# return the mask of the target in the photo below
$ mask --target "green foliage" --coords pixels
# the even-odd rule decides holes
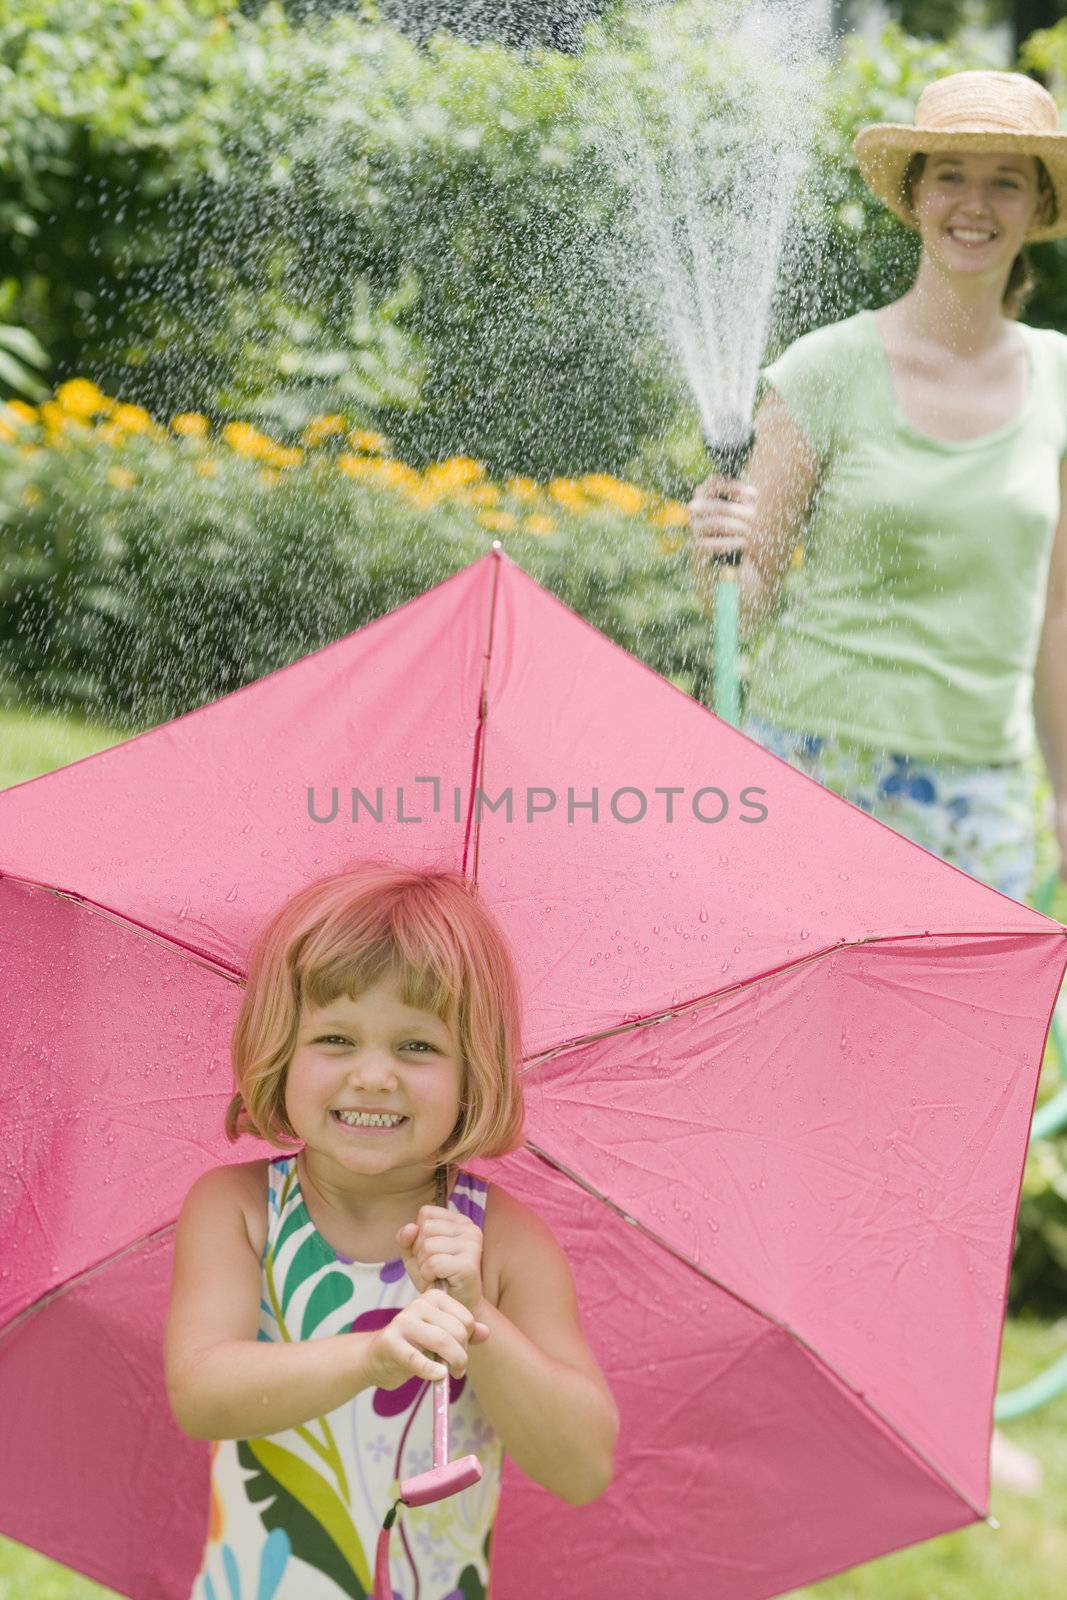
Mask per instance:
[[[50,363],[50,358],[37,339],[26,329],[0,321],[0,384],[35,401],[47,399],[49,388],[27,370],[25,362],[44,370]],[[18,293],[17,279],[8,276],[0,285],[0,318],[14,304]]]

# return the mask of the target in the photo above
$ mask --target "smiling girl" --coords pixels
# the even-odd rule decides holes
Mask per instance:
[[[482,1480],[443,1501],[403,1509],[388,1568],[392,1593],[404,1600],[474,1600],[485,1595],[504,1451],[532,1478],[572,1505],[588,1504],[611,1483],[619,1413],[583,1335],[569,1265],[546,1224],[516,1198],[464,1168],[464,1159],[504,1155],[523,1144],[518,985],[505,937],[462,875],[367,862],[303,888],[279,909],[254,943],[232,1047],[237,1093],[227,1115],[227,1131],[300,1146],[293,1154],[211,1168],[193,1184],[178,1221],[165,1357],[168,1396],[177,1423],[193,1438],[212,1441],[211,1515],[194,1600],[327,1600],[371,1592],[377,1535],[403,1481],[430,1466],[429,1383],[450,1376],[450,1422],[456,1454],[479,1457]],[[438,1175],[446,1175],[447,1205],[435,1205]]]

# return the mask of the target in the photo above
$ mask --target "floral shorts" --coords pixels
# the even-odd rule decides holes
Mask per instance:
[[[1035,775],[1025,761],[995,766],[935,760],[841,744],[837,739],[778,728],[749,712],[739,730],[819,782],[937,856],[1010,897],[1025,902],[1031,890],[1035,866]]]

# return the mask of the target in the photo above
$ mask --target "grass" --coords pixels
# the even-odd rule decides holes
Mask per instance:
[[[994,1481],[990,1513],[1000,1522],[999,1530],[981,1524],[902,1550],[790,1594],[789,1600],[998,1600],[1024,1592],[1028,1600],[1062,1600],[1067,1562],[1067,1392],[1038,1411],[1005,1425],[1002,1431],[1011,1442],[1039,1457],[1046,1475],[1039,1495],[1025,1497]],[[126,739],[129,734],[69,717],[36,716],[9,709],[0,711],[0,788],[21,782]],[[108,1600],[114,1593],[10,1540],[0,1537],[0,1600]],[[1006,1323],[998,1388],[1008,1390],[1037,1374],[1067,1349],[1067,1317],[1052,1324],[1020,1317]],[[1051,914],[1067,922],[1067,883],[1059,882]],[[1054,851],[1046,831],[1039,859],[1046,874],[1054,864]]]

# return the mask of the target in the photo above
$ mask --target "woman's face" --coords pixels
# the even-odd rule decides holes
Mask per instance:
[[[913,206],[925,253],[946,272],[998,279],[1006,276],[1032,222],[1042,214],[1045,200],[1038,188],[1036,159],[1031,156],[971,152],[930,155],[912,189]]]

